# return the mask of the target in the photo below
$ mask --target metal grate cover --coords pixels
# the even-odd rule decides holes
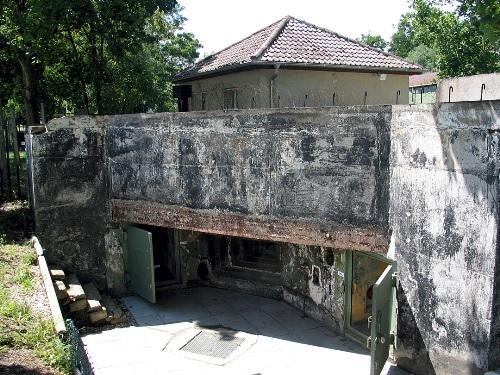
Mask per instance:
[[[183,346],[180,350],[202,355],[225,359],[242,344],[245,339],[229,335],[225,335],[220,333],[201,331],[193,338],[189,342]]]

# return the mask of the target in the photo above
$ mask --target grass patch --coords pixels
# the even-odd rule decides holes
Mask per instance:
[[[29,213],[25,202],[18,201],[4,204],[0,206],[0,353],[12,349],[24,348],[29,350],[51,367],[65,374],[71,374],[69,346],[62,342],[55,332],[52,320],[42,318],[27,305],[23,301],[23,297],[28,297],[34,292],[35,280],[32,271],[32,267],[37,261],[36,253],[27,239],[30,231]]]
[[[71,374],[70,361],[70,353],[69,346],[63,343],[57,335],[55,334],[52,321],[39,318],[32,313],[28,306],[7,300],[2,302],[0,309],[0,350],[6,351],[9,348],[26,348],[31,350],[48,365],[60,371],[65,374]]]

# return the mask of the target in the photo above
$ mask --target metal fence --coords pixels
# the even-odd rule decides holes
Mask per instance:
[[[66,332],[65,340],[70,346],[71,363],[72,373],[76,375],[92,375],[94,374],[86,353],[84,347],[83,343],[81,339],[80,334],[74,323],[72,319],[67,319],[66,322],[67,334]]]
[[[22,133],[16,124],[15,113],[9,119],[5,119],[0,115],[0,200],[11,200],[15,198],[19,199],[22,198],[22,169],[20,155],[20,150],[23,140]]]

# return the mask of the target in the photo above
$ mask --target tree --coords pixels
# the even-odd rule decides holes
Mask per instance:
[[[479,28],[490,42],[498,46],[500,41],[500,3],[495,0],[465,0],[461,9],[462,14],[468,14],[472,22],[479,24]]]
[[[410,61],[420,65],[426,69],[431,71],[437,69],[437,56],[435,50],[431,48],[424,44],[421,44],[414,48],[407,54],[406,59]]]
[[[366,34],[362,34],[360,39],[357,39],[360,41],[365,44],[378,49],[385,50],[388,46],[388,42],[383,39],[382,36],[378,35],[372,35],[370,33]]]
[[[172,106],[166,102],[173,101],[168,90],[170,77],[181,68],[193,62],[198,55],[196,51],[200,45],[193,35],[182,32],[182,24],[185,20],[180,13],[182,9],[175,0],[5,0],[0,3],[0,42],[5,60],[15,63],[20,68],[14,72],[22,77],[27,124],[31,125],[38,122],[37,114],[40,100],[46,102],[49,112],[61,112],[67,108],[102,114],[132,112],[147,110],[165,110]]]
[[[500,67],[500,56],[498,47],[486,38],[481,30],[480,25],[468,17],[460,16],[459,11],[453,12],[442,10],[437,4],[438,0],[413,0],[412,11],[402,16],[396,32],[391,39],[390,51],[402,57],[411,59],[420,58],[436,70],[441,77],[470,75],[498,71]],[[435,54],[434,58],[429,49],[433,50]]]
[[[414,34],[415,34],[413,24],[413,13],[407,13],[402,15],[398,24],[396,32],[392,36],[391,40],[389,43],[389,52],[401,57],[405,57],[408,56],[409,52],[416,47],[414,39],[415,39]]]

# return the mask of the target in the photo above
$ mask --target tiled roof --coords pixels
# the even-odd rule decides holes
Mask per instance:
[[[248,37],[200,61],[178,74],[173,80],[179,81],[206,75],[253,65],[273,65],[278,63],[283,66],[287,65],[308,68],[320,67],[331,69],[353,69],[379,71],[395,71],[413,73],[418,73],[423,70],[420,66],[379,50],[342,36],[336,33],[295,18],[288,16],[260,30]]]
[[[427,72],[422,74],[410,76],[409,81],[409,87],[427,86],[430,85],[437,84],[438,79],[437,77],[437,73],[433,72]]]

